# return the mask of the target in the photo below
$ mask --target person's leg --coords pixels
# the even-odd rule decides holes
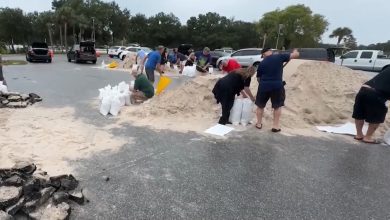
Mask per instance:
[[[280,123],[280,119],[282,112],[282,108],[280,107],[275,109],[274,108],[273,119],[273,128],[277,130],[281,129]]]
[[[370,123],[368,127],[367,133],[366,134],[363,139],[364,142],[374,142],[373,136],[375,132],[379,126],[379,124],[372,124]]]
[[[355,137],[355,139],[360,140],[364,138],[363,129],[364,124],[364,120],[361,120],[355,119],[355,123],[357,134]]]
[[[262,92],[261,93],[260,88],[257,93],[255,104],[256,104],[257,108],[256,112],[257,122],[255,126],[260,129],[262,128],[262,122],[264,111],[264,109],[270,97],[268,92]]]
[[[148,99],[143,92],[139,91],[135,91],[137,92],[133,92],[131,96],[131,103],[134,104],[138,104],[142,103]]]
[[[154,74],[154,70],[152,69],[147,69],[145,70],[148,80],[152,83],[154,83],[155,79]]]
[[[264,112],[264,108],[257,107],[256,113],[257,121],[257,122],[256,126],[260,128],[262,127],[262,120]]]
[[[230,123],[229,122],[230,113],[234,103],[234,96],[232,97],[228,97],[221,101],[222,111],[222,116],[220,117],[219,124],[225,125]]]

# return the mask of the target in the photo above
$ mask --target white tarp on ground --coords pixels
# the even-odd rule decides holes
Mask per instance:
[[[346,124],[335,126],[316,126],[317,129],[321,131],[326,132],[338,134],[352,135],[356,135],[356,128],[354,123],[349,122],[345,123]],[[363,132],[366,133],[368,127],[366,124],[363,128]]]
[[[234,128],[228,126],[217,124],[219,125],[216,125],[206,130],[205,133],[206,133],[219,136],[224,136],[230,132],[234,130]]]
[[[387,145],[390,145],[390,130],[389,130],[385,133],[384,138],[384,140]]]

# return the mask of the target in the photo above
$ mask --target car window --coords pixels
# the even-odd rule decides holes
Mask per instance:
[[[115,47],[111,47],[110,49],[115,50],[119,49],[119,47],[113,46]]]
[[[238,56],[242,56],[242,55],[244,51],[238,51],[234,53],[230,56],[234,57]]]
[[[126,49],[131,52],[136,52],[138,50],[135,48],[128,48],[130,49]]]
[[[261,53],[261,51],[257,50],[242,50],[244,51],[240,51],[242,52],[241,56],[253,56],[260,55]]]
[[[371,59],[373,54],[373,52],[362,52],[361,56],[359,57],[362,59]]]
[[[123,50],[127,49],[124,47],[119,48],[122,50]]]
[[[346,59],[350,59],[357,58],[358,52],[356,51],[354,51],[352,52],[346,53],[346,54],[342,56]]]

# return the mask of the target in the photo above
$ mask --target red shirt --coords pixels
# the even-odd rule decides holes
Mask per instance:
[[[223,70],[224,71],[228,73],[229,73],[242,67],[241,66],[235,59],[229,59],[227,65],[228,66],[225,66],[222,68]]]

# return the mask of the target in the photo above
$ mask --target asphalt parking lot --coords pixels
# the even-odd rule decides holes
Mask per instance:
[[[72,161],[91,202],[83,206],[74,206],[71,218],[76,219],[390,219],[390,148],[381,145],[373,146],[356,144],[334,134],[327,139],[299,136],[288,136],[252,129],[245,133],[235,133],[227,139],[216,139],[193,133],[180,133],[167,130],[157,131],[144,127],[126,126],[110,130],[113,134],[123,137],[133,137],[134,142],[123,145],[119,152],[97,154],[88,159]],[[76,108],[76,117],[89,123],[99,125],[111,122],[100,115],[90,102],[98,96],[97,89],[109,84],[116,84],[123,80],[128,81],[130,76],[125,72],[100,70],[92,67],[100,66],[101,58],[96,65],[68,63],[64,55],[56,55],[52,64],[36,63],[20,66],[5,66],[4,71],[10,90],[24,92],[34,92],[42,96],[44,100],[42,106],[47,108],[71,106]],[[24,59],[23,55],[6,57],[10,59]],[[105,175],[110,177],[110,181],[106,182],[101,178]]]

